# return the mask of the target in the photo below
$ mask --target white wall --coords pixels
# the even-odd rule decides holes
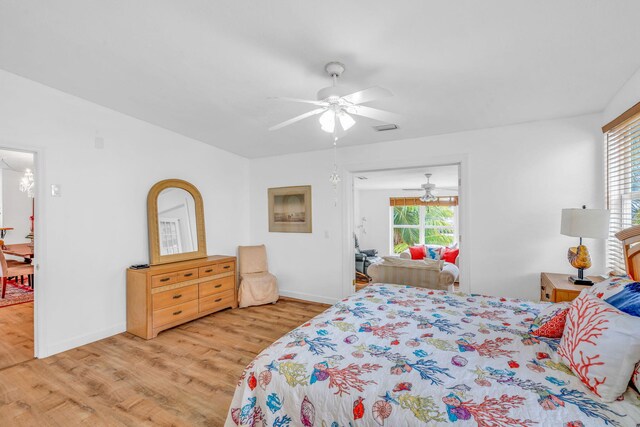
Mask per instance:
[[[603,111],[603,117],[602,124],[607,123],[614,119],[631,107],[640,101],[640,68],[620,89],[610,101]]]
[[[566,258],[567,248],[576,244],[575,239],[559,235],[561,208],[581,206],[602,207],[604,202],[601,114],[577,117],[400,141],[340,149],[338,156],[343,170],[358,171],[375,168],[430,165],[455,157],[466,159],[462,179],[467,182],[465,190],[468,229],[463,237],[464,251],[469,267],[469,282],[472,292],[539,299],[539,276],[541,271],[572,272]],[[335,301],[343,296],[342,268],[343,233],[346,228],[341,196],[344,186],[340,187],[339,206],[334,206],[334,194],[328,180],[332,162],[331,150],[251,160],[250,186],[251,204],[251,239],[253,243],[265,243],[268,249],[271,270],[277,275],[282,293],[316,300]],[[266,188],[306,184],[313,186],[313,234],[268,233]],[[604,242],[588,241],[595,267],[587,273],[604,273]]]
[[[362,217],[366,217],[365,226],[365,233],[358,229],[358,234],[361,249],[377,249],[380,256],[384,256],[391,255],[390,246],[390,212],[389,199],[392,197],[406,197],[406,191],[403,195],[403,190],[356,190],[357,200],[354,200],[354,210],[358,207],[358,215],[356,218],[356,226],[361,223]]]
[[[30,231],[30,217],[32,213],[32,199],[18,189],[23,174],[25,173],[6,169],[2,171],[2,191],[1,195],[2,199],[3,219],[3,227],[13,227],[14,229],[7,232],[5,239],[5,244],[21,243],[28,242],[27,235]]]
[[[42,228],[36,246],[40,266],[36,281],[36,314],[41,328],[37,337],[40,355],[44,356],[114,334],[125,330],[125,267],[135,263],[148,262],[146,207],[147,192],[155,182],[168,178],[182,178],[194,184],[203,194],[208,250],[210,254],[235,254],[237,244],[248,243],[248,161],[240,157],[0,70],[0,148],[38,148],[47,168],[35,173],[40,196],[36,210],[43,208],[47,215],[36,218]],[[48,194],[49,185],[60,184],[62,197],[54,198]],[[93,142],[97,131],[105,140],[105,149],[96,149]]]

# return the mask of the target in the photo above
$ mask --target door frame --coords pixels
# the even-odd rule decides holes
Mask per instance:
[[[45,218],[46,208],[44,179],[45,169],[45,150],[39,147],[20,145],[14,145],[7,141],[2,141],[0,144],[0,149],[4,150],[27,153],[33,154],[33,170],[35,186],[35,192],[34,197],[38,202],[34,204],[34,252],[36,255],[33,260],[34,268],[34,303],[33,318],[34,330],[33,334],[34,342],[34,358],[38,358],[42,351],[44,339],[42,326],[45,312],[45,303],[43,287],[40,278],[44,276],[42,271],[46,257],[46,247],[42,242],[46,232],[46,227],[42,219]]]
[[[470,193],[469,166],[469,159],[467,154],[455,154],[457,155],[436,156],[418,162],[404,160],[389,161],[385,160],[369,162],[349,163],[342,165],[340,172],[343,185],[342,197],[343,245],[342,298],[347,297],[354,292],[354,280],[355,262],[353,244],[353,234],[355,230],[354,206],[355,200],[354,176],[366,172],[452,165],[458,165],[460,185],[459,194],[459,244],[461,256],[459,262],[460,277],[462,278],[460,285],[460,292],[471,293],[471,276],[470,261],[471,255],[469,249],[470,233],[469,220],[470,216],[468,198]]]

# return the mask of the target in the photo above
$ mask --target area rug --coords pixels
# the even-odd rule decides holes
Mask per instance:
[[[0,308],[1,308],[23,303],[32,302],[34,298],[33,290],[27,286],[16,283],[9,282],[7,285],[5,297],[4,299],[0,299]]]

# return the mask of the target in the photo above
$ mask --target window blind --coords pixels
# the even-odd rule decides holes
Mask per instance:
[[[606,198],[607,208],[611,211],[609,236],[607,243],[607,265],[609,269],[617,273],[624,273],[626,270],[622,244],[615,236],[618,231],[640,223],[640,102],[615,120],[603,127],[605,134]]]
[[[394,197],[390,198],[390,206],[458,206],[458,196],[451,196],[449,197],[438,197],[437,200],[430,202],[425,202],[421,201],[419,197]]]

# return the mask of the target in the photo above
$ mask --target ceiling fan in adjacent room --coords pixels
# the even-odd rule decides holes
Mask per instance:
[[[420,188],[403,188],[404,191],[424,191],[424,194],[419,198],[423,202],[432,202],[438,200],[436,185],[432,183],[430,183],[431,173],[427,173],[423,175],[425,175],[427,182],[422,184]],[[457,187],[439,187],[439,190],[457,190]]]
[[[277,130],[310,117],[320,115],[319,120],[322,130],[329,133],[334,133],[340,128],[345,131],[351,128],[356,122],[352,116],[361,116],[385,123],[393,123],[398,121],[399,115],[379,109],[361,105],[385,97],[394,96],[389,90],[377,86],[352,93],[336,85],[338,79],[345,70],[345,66],[338,62],[330,62],[325,66],[325,70],[332,79],[333,84],[318,91],[317,100],[311,100],[283,97],[274,98],[282,100],[316,105],[318,108],[285,121],[269,128],[270,131]]]

